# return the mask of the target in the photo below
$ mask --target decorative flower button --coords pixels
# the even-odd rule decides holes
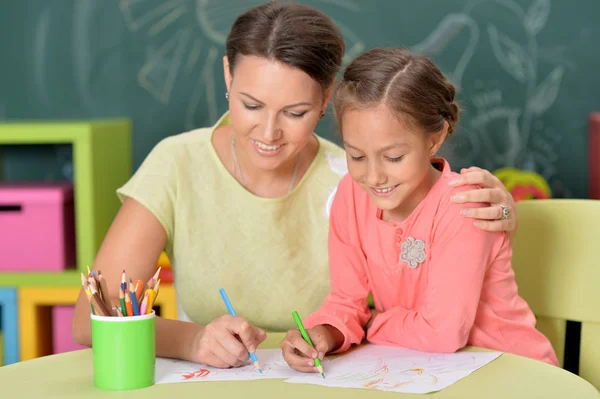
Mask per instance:
[[[408,237],[405,242],[401,246],[401,251],[400,260],[408,263],[409,267],[413,269],[417,267],[421,263],[425,261],[426,254],[425,253],[425,245],[424,241],[416,239],[413,237]]]

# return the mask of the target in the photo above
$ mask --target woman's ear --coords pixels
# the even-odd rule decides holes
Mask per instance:
[[[438,151],[441,147],[445,140],[447,136],[449,127],[449,124],[445,119],[443,128],[439,132],[433,133],[428,135],[429,145],[429,152],[430,156],[434,156]]]
[[[335,77],[333,81],[327,90],[326,89],[325,94],[323,102],[323,111],[326,109],[333,93],[335,86],[336,80]]]
[[[229,92],[231,88],[232,76],[229,65],[229,61],[227,56],[223,56],[223,63],[224,75],[227,92]]]

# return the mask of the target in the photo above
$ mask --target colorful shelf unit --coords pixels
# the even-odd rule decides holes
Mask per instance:
[[[76,343],[72,336],[72,320],[74,315],[75,307],[70,305],[55,306],[52,307],[52,352],[54,354],[62,353],[82,349],[86,349],[86,347]]]
[[[1,336],[2,357],[0,365],[7,365],[15,363],[19,361],[19,347],[18,324],[17,295],[17,290],[13,288],[0,288],[0,304],[2,321],[1,323],[2,327]]]
[[[78,261],[75,270],[70,269],[57,273],[20,273],[6,272],[0,273],[0,287],[37,286],[76,286],[80,284],[79,273],[85,271],[87,266],[92,265],[95,256],[110,225],[120,206],[115,190],[130,178],[132,170],[131,153],[131,129],[130,122],[126,120],[103,120],[80,122],[40,122],[30,123],[14,122],[0,123],[0,145],[71,144],[73,153],[76,256]]]
[[[20,345],[20,360],[28,360],[43,356],[52,354],[52,306],[75,305],[81,287],[19,287],[18,302],[19,321],[18,325]],[[155,308],[159,308],[160,316],[169,319],[177,319],[177,305],[175,291],[172,285],[161,284],[159,294],[155,303]]]

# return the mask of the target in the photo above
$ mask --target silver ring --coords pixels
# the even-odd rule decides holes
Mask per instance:
[[[510,210],[507,206],[503,205],[500,205],[502,213],[500,219],[501,220],[505,220],[509,218],[510,214]]]

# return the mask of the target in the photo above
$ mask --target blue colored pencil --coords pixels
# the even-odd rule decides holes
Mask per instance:
[[[230,302],[224,289],[222,288],[221,287],[220,292],[221,296],[231,316],[237,316]],[[262,374],[262,370],[260,366],[259,362],[254,352],[250,352],[249,355],[256,369]]]
[[[136,296],[136,292],[137,291],[133,290],[132,291],[133,283],[130,279],[130,285],[129,292],[131,299],[133,312],[133,316],[138,316],[139,314],[139,307],[138,302]]]

